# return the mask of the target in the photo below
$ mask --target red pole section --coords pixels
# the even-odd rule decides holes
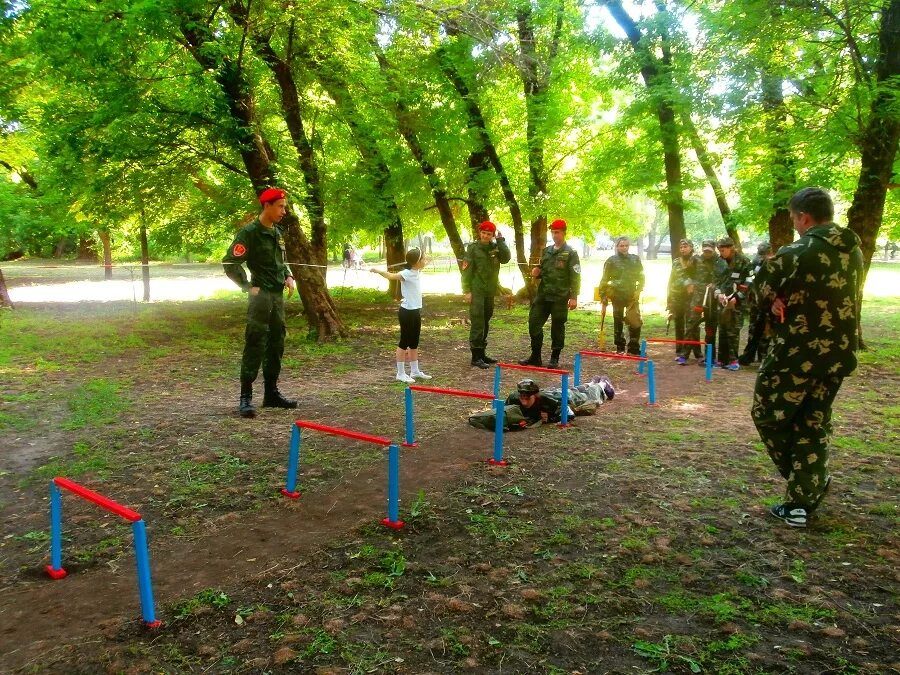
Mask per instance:
[[[490,400],[494,400],[493,394],[484,393],[442,388],[417,385],[409,385],[409,390],[456,396]]]
[[[565,374],[569,374],[569,371],[561,369],[556,369],[534,366],[525,366],[517,364],[503,363],[502,362],[497,364],[497,366],[503,369],[510,369],[530,371],[535,371],[561,375]]]
[[[642,361],[648,361],[648,357],[643,357],[631,355],[623,355],[612,353],[588,351],[581,351],[580,354],[587,356],[609,358],[625,360]]]
[[[682,340],[659,338],[647,338],[645,342],[652,343],[668,343],[679,344],[700,345],[705,344],[700,341],[686,340]]]
[[[306,428],[333,435],[340,436],[384,446],[388,446],[393,443],[390,439],[339,428],[301,420],[296,420],[295,425],[300,428]]]
[[[117,515],[131,522],[135,522],[141,520],[142,516],[138,513],[121,505],[120,504],[81,485],[63,477],[56,477],[52,480],[58,487],[66,489],[79,496],[100,506],[108,511]]]

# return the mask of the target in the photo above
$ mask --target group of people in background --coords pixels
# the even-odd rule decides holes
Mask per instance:
[[[833,202],[821,188],[803,188],[789,200],[789,214],[800,238],[774,253],[761,245],[753,262],[737,251],[731,237],[703,241],[698,256],[690,239],[681,240],[669,281],[667,308],[677,339],[699,341],[700,324],[704,323],[707,348],[716,350],[718,364],[735,371],[768,351],[756,378],[751,415],[770,457],[787,484],[784,501],[772,508],[770,513],[792,527],[805,527],[831,484],[828,445],[831,433],[831,408],[843,379],[855,370],[864,264],[858,235],[833,223]],[[223,261],[227,275],[249,295],[246,333],[240,372],[240,416],[254,418],[253,385],[261,366],[264,379],[264,407],[297,408],[298,402],[284,397],[277,388],[285,337],[283,289],[293,294],[295,282],[286,264],[284,240],[278,225],[286,213],[286,194],[271,187],[260,194],[261,214],[238,232]],[[528,319],[531,353],[519,363],[541,367],[544,323],[551,318],[550,367],[558,367],[569,310],[576,308],[581,281],[580,257],[566,242],[566,221],[557,219],[549,225],[554,245],[546,247],[530,274],[537,284]],[[480,223],[478,240],[468,245],[462,265],[463,292],[470,307],[471,366],[486,368],[497,361],[485,353],[501,265],[510,261],[510,250],[493,222]],[[630,241],[623,236],[616,241],[616,253],[606,262],[597,295],[613,305],[616,350],[639,353],[641,322],[639,302],[645,278],[639,257],[629,252]],[[409,250],[402,272],[372,271],[400,283],[403,298],[398,313],[400,336],[396,354],[396,379],[405,383],[432,379],[419,368],[418,355],[422,302],[420,271],[428,261],[419,249]],[[526,418],[548,420],[558,413],[549,393],[542,399],[535,381],[522,380],[512,401]],[[738,338],[747,312],[752,319],[747,349],[739,355]],[[701,353],[697,344],[679,345],[678,362],[684,364]],[[594,404],[608,397],[605,390],[590,401]],[[248,282],[244,264],[252,274]]]

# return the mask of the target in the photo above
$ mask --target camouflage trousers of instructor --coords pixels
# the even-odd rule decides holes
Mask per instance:
[[[564,348],[565,340],[565,327],[568,317],[568,298],[550,299],[536,297],[530,306],[528,324],[532,355],[537,355],[541,353],[544,336],[543,327],[549,317],[551,321],[551,348],[553,352],[558,353]]]
[[[241,365],[241,384],[253,384],[262,365],[264,381],[268,387],[275,387],[280,374],[284,349],[286,332],[284,306],[282,290],[270,291],[260,289],[257,295],[249,295],[245,342]]]
[[[470,319],[470,334],[469,336],[470,348],[475,349],[485,349],[487,345],[487,338],[490,321],[494,313],[495,303],[495,297],[487,295],[473,293],[469,309]]]
[[[785,504],[794,507],[803,507],[810,513],[817,507],[825,493],[829,479],[829,458],[828,445],[832,432],[832,405],[842,382],[843,377],[829,377],[820,379],[799,377],[787,371],[781,372],[765,363],[757,377],[751,413],[752,418],[770,457],[780,473],[787,481]]]

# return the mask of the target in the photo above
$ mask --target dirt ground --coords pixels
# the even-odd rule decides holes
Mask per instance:
[[[34,345],[22,339],[1,404],[0,518],[5,524],[0,550],[0,668],[5,672],[264,672],[357,673],[542,672],[885,673],[900,669],[898,597],[898,358],[890,321],[876,323],[869,335],[873,352],[837,398],[832,492],[807,531],[792,530],[766,513],[784,489],[759,442],[747,413],[756,369],[717,371],[709,384],[698,366],[678,367],[670,347],[654,346],[658,406],[647,406],[647,384],[630,363],[586,359],[584,377],[606,373],[617,389],[616,398],[565,430],[552,425],[506,435],[507,468],[488,466],[494,435],[468,427],[465,418],[481,401],[422,395],[416,401],[417,448],[401,449],[401,531],[380,527],[386,506],[386,452],[382,448],[321,434],[303,433],[299,501],[282,498],[291,421],[299,418],[403,441],[403,386],[393,380],[394,310],[378,294],[360,292],[341,299],[352,337],[340,344],[317,346],[289,337],[281,389],[301,400],[300,411],[263,410],[255,421],[236,416],[236,377],[243,324],[242,305],[237,299],[140,307],[94,304],[20,307],[19,327],[36,334]],[[64,493],[64,580],[48,580],[48,479],[64,474],[142,513],[148,527],[157,613],[164,625],[152,631],[141,626],[130,529],[126,522]],[[456,299],[428,297],[420,360],[436,386],[490,392],[494,373],[469,367],[464,310]],[[490,353],[506,361],[527,352],[526,309],[500,309],[492,325]],[[571,368],[574,350],[596,348],[596,314],[574,312],[562,365]],[[114,394],[80,427],[74,403],[98,382]],[[45,349],[40,337],[55,330],[67,336]],[[648,317],[647,335],[662,336],[660,319]],[[522,375],[504,372],[504,393]]]

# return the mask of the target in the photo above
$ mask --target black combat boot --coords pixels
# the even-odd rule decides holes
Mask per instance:
[[[263,407],[271,407],[289,409],[296,409],[299,403],[295,400],[285,398],[277,388],[277,384],[270,387],[267,384],[263,401]]]
[[[252,402],[252,383],[243,383],[242,381],[239,406],[239,413],[241,417],[248,418],[252,418],[256,416],[256,409]]]
[[[556,369],[559,365],[559,357],[562,350],[552,350],[551,357],[548,363],[548,367]]]
[[[487,356],[484,349],[481,352],[481,357],[483,362],[490,365],[497,364],[498,360],[491,357]]]
[[[531,355],[527,358],[519,360],[519,365],[528,366],[528,365],[533,366],[541,367],[543,365],[541,357],[540,352],[536,352],[532,351]]]
[[[487,369],[490,367],[489,364],[484,361],[484,350],[472,348],[471,351],[472,356],[471,363],[472,366],[477,367],[481,369]]]

